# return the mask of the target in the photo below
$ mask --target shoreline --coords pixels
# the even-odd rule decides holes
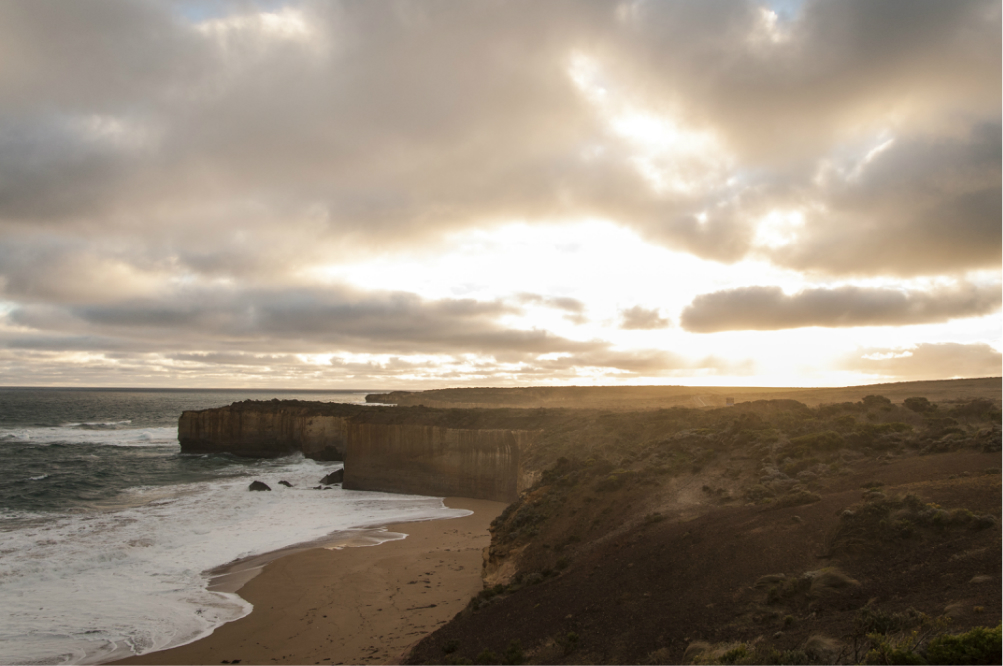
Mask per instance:
[[[445,506],[474,512],[462,517],[390,524],[334,540],[266,553],[219,569],[209,589],[236,592],[255,607],[249,615],[217,627],[212,634],[184,645],[110,662],[114,664],[339,664],[395,663],[417,641],[456,615],[481,588],[482,549],[490,544],[489,523],[506,508],[506,503],[453,497],[444,499]]]

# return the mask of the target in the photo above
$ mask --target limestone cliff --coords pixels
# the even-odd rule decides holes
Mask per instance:
[[[285,456],[300,452],[306,457],[317,460],[344,460],[346,420],[366,407],[285,401],[263,402],[246,401],[219,408],[184,412],[179,421],[179,439],[183,453],[228,453],[239,456],[268,458]]]
[[[509,502],[515,500],[521,490],[533,484],[534,476],[524,472],[520,464],[521,454],[530,446],[536,434],[532,431],[491,429],[456,429],[416,424],[379,424],[352,421],[347,424],[347,449],[344,488],[448,496],[458,496]]]
[[[316,460],[345,460],[344,487],[352,489],[512,501],[537,478],[525,468],[526,455],[537,431],[519,428],[520,420],[483,414],[473,416],[432,410],[276,400],[267,402],[246,401],[215,409],[184,412],[179,421],[179,439],[183,453],[227,453],[240,456],[271,458],[299,453]]]

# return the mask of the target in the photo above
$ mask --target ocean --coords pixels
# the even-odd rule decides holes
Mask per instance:
[[[313,489],[325,474],[341,467],[341,463],[317,462],[298,456],[268,460],[242,459],[227,455],[181,455],[176,426],[182,410],[223,406],[239,400],[297,399],[364,404],[365,392],[0,388],[0,663],[34,664],[97,663],[189,643],[211,633],[216,627],[249,614],[252,606],[235,594],[210,587],[212,568],[298,544],[336,539],[382,524],[459,516],[468,512],[445,508],[439,498],[356,491]],[[248,492],[247,485],[256,478],[268,484],[273,492]]]

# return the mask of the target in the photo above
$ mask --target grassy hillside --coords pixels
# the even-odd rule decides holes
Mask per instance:
[[[542,432],[528,462],[540,470],[540,481],[495,521],[484,570],[485,589],[460,615],[415,646],[408,663],[901,663],[913,657],[966,664],[959,650],[986,650],[999,663],[999,632],[949,638],[978,627],[996,628],[1000,622],[1000,414],[997,401],[934,395],[940,400],[896,404],[881,396],[813,407],[791,400],[766,400],[717,409],[670,408],[645,411],[496,410],[536,421]]]

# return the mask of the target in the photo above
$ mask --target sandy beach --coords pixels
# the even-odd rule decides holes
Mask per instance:
[[[446,506],[474,511],[472,515],[461,518],[387,525],[387,531],[407,534],[406,538],[367,547],[315,548],[281,557],[267,564],[260,574],[244,583],[238,593],[255,606],[250,616],[222,626],[207,637],[187,645],[114,662],[120,664],[367,664],[394,663],[416,641],[456,615],[481,588],[482,549],[490,544],[488,525],[507,506],[500,502],[447,497]]]

